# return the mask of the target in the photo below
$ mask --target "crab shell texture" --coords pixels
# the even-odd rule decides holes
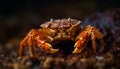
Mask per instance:
[[[54,32],[51,33],[51,37],[53,38],[53,41],[58,40],[64,40],[68,39],[69,40],[73,40],[74,41],[76,36],[78,35],[81,28],[80,23],[82,22],[75,19],[71,19],[67,18],[69,19],[60,19],[52,20],[52,19],[48,22],[46,22],[40,25],[43,29],[44,28],[54,31]]]

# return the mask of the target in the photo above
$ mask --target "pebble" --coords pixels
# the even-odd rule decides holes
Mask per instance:
[[[95,58],[99,61],[103,60],[103,57],[101,56],[96,56]]]

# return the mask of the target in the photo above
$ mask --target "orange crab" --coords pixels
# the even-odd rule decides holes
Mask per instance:
[[[80,53],[86,46],[89,39],[93,40],[92,41],[92,44],[93,52],[96,52],[96,43],[95,39],[97,38],[98,39],[102,42],[103,42],[103,36],[101,32],[97,29],[94,27],[90,25],[89,25],[82,29],[80,26],[81,21],[75,19],[71,19],[70,18],[66,19],[59,19],[55,20],[51,19],[51,20],[40,25],[42,27],[38,29],[32,29],[22,41],[21,40],[20,47],[20,51],[19,49],[20,56],[23,56],[24,54],[24,48],[25,46],[29,46],[29,50],[30,54],[31,57],[35,56],[35,52],[33,47],[37,45],[39,47],[46,52],[51,53],[55,53],[59,51],[59,49],[53,49],[52,44],[51,46],[51,42],[55,41],[64,40],[71,40],[75,42],[74,46],[75,48],[73,52],[71,53]]]

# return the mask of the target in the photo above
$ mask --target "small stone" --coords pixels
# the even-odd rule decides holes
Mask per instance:
[[[103,57],[101,56],[96,56],[95,58],[99,61],[103,60]]]
[[[26,66],[31,66],[32,64],[32,62],[31,61],[27,61],[26,64]]]
[[[4,56],[4,54],[1,54],[0,57],[3,58]]]
[[[17,57],[17,61],[21,61],[22,59],[22,57]]]

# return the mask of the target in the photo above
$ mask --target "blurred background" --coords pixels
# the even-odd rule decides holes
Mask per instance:
[[[82,20],[88,16],[97,12],[102,12],[109,9],[119,9],[120,7],[119,8],[120,1],[116,0],[1,0],[0,3],[0,44],[3,44],[10,41],[17,41],[13,39],[19,39],[21,40],[27,34],[30,29],[35,28],[39,28],[39,26],[40,24],[50,20],[51,18],[55,19],[62,18],[69,18],[69,17],[77,19]]]

